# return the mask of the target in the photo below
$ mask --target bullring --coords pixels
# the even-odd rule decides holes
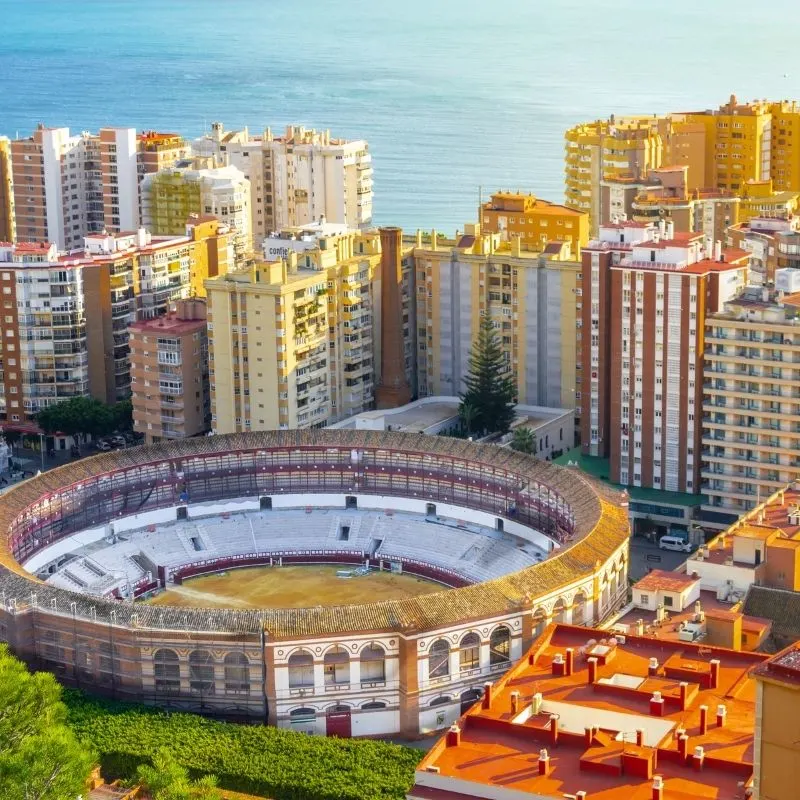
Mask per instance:
[[[448,438],[383,432],[322,430],[318,431],[272,431],[195,439],[99,455],[30,479],[0,497],[0,524],[4,533],[0,558],[0,638],[29,663],[55,672],[62,681],[110,696],[229,718],[261,721],[311,732],[350,735],[419,734],[449,725],[489,681],[506,670],[550,620],[591,624],[609,615],[624,600],[627,584],[628,517],[617,494],[577,473],[501,448]],[[448,527],[428,526],[432,537],[457,535],[454,520],[495,530],[498,540],[526,547],[533,542],[551,542],[542,562],[477,584],[466,580],[456,564],[449,579],[442,565],[411,558],[404,566],[455,587],[412,598],[355,605],[279,609],[202,609],[144,605],[125,598],[87,595],[42,582],[22,567],[74,538],[145,529],[157,537],[174,520],[233,519],[239,514],[269,517],[302,507],[388,515],[398,511],[424,520],[441,519]],[[210,559],[201,550],[187,570],[229,569],[251,563],[339,563],[400,564],[403,556],[380,559],[380,552],[345,555],[335,546],[304,550],[293,546],[289,529],[280,553],[238,553],[236,559]],[[154,564],[149,584],[131,587],[138,594],[176,577],[165,564]]]

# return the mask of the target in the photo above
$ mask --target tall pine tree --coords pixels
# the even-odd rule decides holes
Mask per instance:
[[[509,365],[505,362],[499,339],[489,318],[484,317],[470,353],[468,373],[464,379],[465,389],[460,395],[459,413],[469,432],[482,433],[507,433],[514,418],[515,386]]]

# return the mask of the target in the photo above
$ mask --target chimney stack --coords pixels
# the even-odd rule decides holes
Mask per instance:
[[[539,753],[538,764],[538,774],[541,776],[546,776],[549,772],[549,755],[547,749],[542,748]]]
[[[566,670],[565,675],[570,677],[573,673],[574,663],[574,655],[573,648],[566,648]]]
[[[550,714],[550,736],[551,742],[553,746],[557,745],[559,732],[558,716],[554,714]]]
[[[644,731],[641,729],[636,729],[636,742],[637,746],[642,747],[644,742]]]
[[[701,770],[703,766],[704,758],[704,748],[701,746],[696,746],[694,749],[693,761],[693,765],[696,770]]]
[[[649,704],[651,716],[655,716],[662,717],[664,714],[664,701],[659,691],[654,691]]]
[[[720,662],[717,658],[710,661],[710,673],[709,688],[713,689],[717,689],[719,684]]]
[[[708,705],[701,705],[699,710],[700,712],[700,735],[702,736],[706,734],[708,730]]]
[[[664,800],[664,787],[663,778],[657,775],[653,777],[652,790],[652,800]]]
[[[719,704],[717,708],[716,717],[716,723],[717,727],[724,727],[726,719],[727,711],[725,704]]]
[[[679,693],[681,710],[686,710],[687,706],[688,694],[688,682],[680,682],[679,687]]]
[[[591,656],[588,660],[588,683],[592,684],[596,683],[597,679],[598,663],[597,658]]]
[[[657,675],[659,666],[658,660],[654,657],[649,659],[648,672],[648,676],[652,677]]]
[[[453,724],[449,729],[446,735],[446,747],[456,747],[460,745],[461,741],[461,731],[458,724]]]
[[[678,751],[682,761],[686,761],[688,757],[689,738],[686,734],[682,734],[678,740]]]
[[[542,695],[539,691],[533,695],[531,704],[532,708],[532,714],[536,715],[540,713],[543,699]]]
[[[486,710],[491,709],[492,699],[492,695],[491,690],[492,686],[491,682],[486,682],[484,685],[484,690],[482,704],[482,708]]]
[[[519,711],[519,705],[520,695],[519,691],[512,691],[511,696],[511,711],[515,716]]]

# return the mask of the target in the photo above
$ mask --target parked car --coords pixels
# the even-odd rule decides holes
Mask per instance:
[[[99,440],[96,444],[96,449],[102,452],[110,451],[112,449],[112,445],[108,442],[104,440]]]
[[[110,437],[109,441],[113,446],[124,447],[127,443],[125,437],[121,435],[115,435]]]
[[[659,542],[659,549],[690,553],[693,548],[691,543],[679,537],[666,535],[662,537]]]

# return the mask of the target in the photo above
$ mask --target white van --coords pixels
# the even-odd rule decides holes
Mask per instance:
[[[683,539],[675,536],[671,536],[667,535],[662,537],[659,542],[659,548],[665,550],[677,551],[689,553],[693,549],[691,544]]]

